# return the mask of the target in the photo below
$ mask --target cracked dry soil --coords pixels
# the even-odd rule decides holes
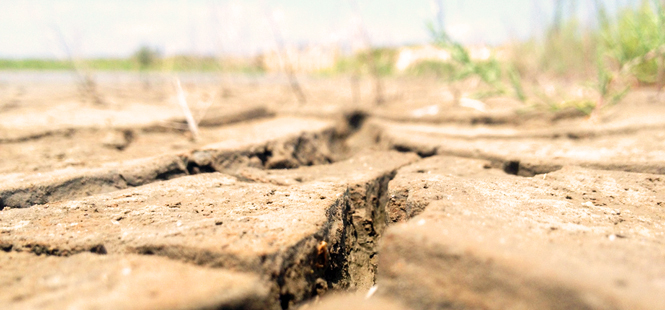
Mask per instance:
[[[650,121],[638,118],[611,119],[590,127],[583,120],[530,116],[523,122],[503,109],[479,114],[452,108],[451,115],[417,117],[409,113],[422,107],[396,104],[362,110],[335,105],[330,110],[317,107],[280,108],[255,106],[216,111],[201,129],[201,139],[193,143],[181,132],[157,125],[178,115],[163,113],[99,127],[84,121],[58,123],[50,127],[6,122],[0,145],[0,293],[0,308],[7,309],[420,309],[665,309],[664,225],[665,182],[661,175],[663,168],[665,113],[652,106],[640,106]],[[4,115],[38,113],[28,104],[26,110],[8,111]],[[115,118],[133,115],[135,108],[118,109]]]

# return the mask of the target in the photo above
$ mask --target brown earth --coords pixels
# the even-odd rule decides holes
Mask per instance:
[[[299,106],[282,78],[190,76],[182,81],[201,133],[193,140],[167,79],[156,79],[147,87],[136,80],[106,77],[99,85],[100,101],[77,94],[74,84],[58,80],[32,80],[9,74],[14,79],[0,85],[0,307],[16,309],[291,309],[295,308],[330,309],[665,309],[664,228],[665,178],[665,110],[648,90],[633,91],[623,102],[604,111],[600,120],[592,123],[576,110],[553,112],[532,109],[510,98],[488,98],[482,111],[454,104],[446,86],[436,81],[397,79],[385,81],[388,101],[379,107],[372,104],[371,81],[362,81],[356,92],[348,79],[303,78],[308,103]]]

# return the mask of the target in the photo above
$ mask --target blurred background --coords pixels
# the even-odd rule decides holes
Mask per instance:
[[[662,0],[605,1],[593,0],[513,0],[509,1],[451,0],[356,0],[340,1],[264,0],[228,1],[196,0],[125,0],[103,1],[63,0],[19,0],[4,2],[0,11],[0,68],[3,72],[30,71],[74,71],[80,84],[94,84],[100,72],[135,72],[148,81],[159,74],[179,72],[202,72],[241,75],[287,74],[292,82],[298,74],[313,77],[350,76],[356,78],[426,77],[450,83],[456,99],[466,96],[478,99],[499,95],[554,109],[570,104],[589,114],[597,106],[619,101],[628,89],[638,87],[663,87],[663,53],[665,41],[665,17]],[[0,80],[16,79],[5,74]],[[469,80],[477,81],[469,86],[463,83]]]
[[[100,1],[66,0],[61,1],[39,0],[19,0],[4,3],[0,16],[0,58],[66,58],[60,36],[67,40],[73,53],[85,58],[126,58],[142,47],[154,48],[164,56],[184,55],[197,56],[235,55],[254,56],[274,48],[274,41],[270,16],[281,30],[286,43],[295,47],[322,46],[346,50],[356,43],[358,23],[363,23],[374,45],[384,47],[424,44],[433,41],[425,24],[432,21],[440,22],[452,38],[464,44],[488,44],[494,46],[541,37],[551,28],[575,22],[578,31],[598,26],[598,10],[602,7],[611,15],[628,8],[637,9],[644,1],[551,0],[547,1],[520,0],[502,1],[423,0],[411,1],[387,0],[321,1],[270,1],[252,0],[244,1],[178,0]]]

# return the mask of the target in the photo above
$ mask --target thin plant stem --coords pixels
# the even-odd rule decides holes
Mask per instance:
[[[104,101],[97,91],[94,79],[88,71],[84,69],[81,62],[74,55],[62,31],[57,25],[53,24],[52,27],[58,38],[62,47],[66,54],[68,60],[72,65],[74,73],[77,78],[79,89],[83,97],[87,97],[91,99],[93,103],[103,105]]]
[[[361,35],[363,41],[368,51],[367,56],[367,62],[369,69],[374,81],[375,95],[375,105],[382,105],[385,101],[383,93],[383,84],[378,71],[378,67],[372,50],[372,46],[370,38],[366,28],[363,21],[358,4],[356,0],[348,0],[355,11],[358,21],[358,29]]]
[[[289,83],[293,92],[296,96],[300,104],[304,104],[307,102],[306,97],[298,80],[290,58],[287,52],[283,38],[279,26],[272,15],[267,9],[267,7],[264,2],[263,4],[266,9],[266,13],[268,22],[273,34],[278,49],[278,53],[281,57],[283,61],[283,68],[289,80]]]
[[[192,134],[192,141],[199,141],[199,134],[197,122],[195,120],[186,100],[186,98],[180,82],[179,78],[176,77],[174,81],[175,86],[177,94],[178,103],[182,110],[186,120],[189,129]]]

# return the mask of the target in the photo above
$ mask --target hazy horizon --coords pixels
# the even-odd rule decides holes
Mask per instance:
[[[250,55],[274,47],[275,41],[266,16],[273,16],[280,29],[285,42],[292,45],[325,44],[350,47],[361,44],[357,30],[359,20],[365,25],[374,46],[389,46],[426,43],[431,40],[425,24],[436,19],[438,1],[426,0],[409,1],[389,0],[358,0],[360,19],[349,1],[321,0],[317,1],[287,0],[272,1],[262,0],[231,0],[223,1],[201,0],[126,0],[104,1],[62,0],[18,0],[4,3],[0,16],[0,58],[64,58],[67,54],[62,41],[66,41],[74,56],[87,58],[102,57],[128,57],[142,45],[157,48],[166,55],[184,54],[207,55],[227,54]],[[513,39],[524,39],[542,32],[552,19],[555,1],[512,0],[506,1],[458,0],[443,0],[445,28],[454,38],[466,44],[500,44]],[[578,17],[585,23],[589,23],[593,16],[592,1],[578,2]],[[611,7],[615,8],[637,1],[613,1]]]

